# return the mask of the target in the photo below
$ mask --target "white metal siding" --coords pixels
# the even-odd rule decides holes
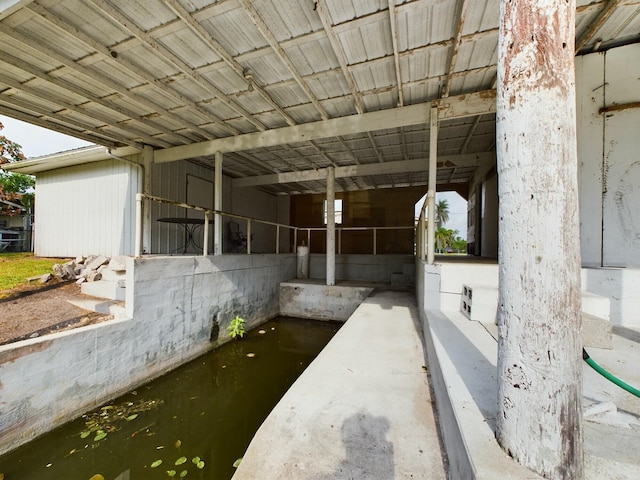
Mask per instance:
[[[133,253],[135,195],[137,191],[138,174],[137,167],[116,159],[39,173],[36,184],[35,223],[35,252],[37,256],[64,257],[73,257],[80,255],[102,254],[108,256]]]

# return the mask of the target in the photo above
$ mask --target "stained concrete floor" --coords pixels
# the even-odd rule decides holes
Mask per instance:
[[[445,480],[446,469],[438,436],[426,370],[421,329],[413,292],[377,291],[361,305],[328,345],[285,395],[260,428],[250,445],[233,480],[265,478],[328,480],[366,479],[370,480],[415,479]]]

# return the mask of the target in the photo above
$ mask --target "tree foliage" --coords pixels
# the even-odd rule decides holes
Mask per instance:
[[[33,176],[10,172],[8,172],[0,168],[0,199],[29,209],[33,206],[35,181]],[[8,163],[15,163],[26,159],[22,151],[22,147],[18,144],[10,140],[3,135],[0,135],[0,165]],[[0,205],[0,215],[7,215],[11,216],[19,214],[21,210],[12,205],[4,203]],[[0,122],[0,131],[5,127]]]
[[[446,223],[449,219],[449,205],[447,199],[443,199],[438,201],[435,207],[436,219],[436,224],[437,228],[442,228]]]

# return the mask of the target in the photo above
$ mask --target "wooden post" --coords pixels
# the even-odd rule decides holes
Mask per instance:
[[[553,0],[501,0],[498,59],[497,128],[497,150],[500,204],[499,221],[499,330],[497,438],[503,449],[519,462],[548,479],[583,479],[583,469],[580,271],[574,64],[575,0],[560,2]]]

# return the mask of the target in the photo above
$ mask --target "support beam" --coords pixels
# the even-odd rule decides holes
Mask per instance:
[[[435,250],[435,201],[437,173],[437,148],[438,126],[438,108],[431,108],[430,121],[429,166],[428,190],[427,194],[428,210],[427,237],[427,264],[434,264]]]
[[[335,228],[335,174],[334,167],[329,167],[326,169],[327,189],[327,193],[326,197],[327,205],[326,256],[326,283],[329,287],[335,285],[335,237],[336,233]]]
[[[151,183],[153,163],[154,151],[153,147],[145,145],[142,154],[143,174],[142,193],[146,195],[152,195],[152,187]],[[145,199],[143,205],[143,227],[142,250],[144,254],[151,254],[151,232],[152,228],[151,209],[151,202],[147,199]]]
[[[216,154],[214,152],[234,152],[311,140],[421,124],[428,122],[430,108],[434,105],[438,107],[438,119],[443,120],[468,117],[495,112],[495,90],[489,90],[480,92],[450,97],[432,102],[354,115],[276,129],[217,139],[181,146],[166,148],[156,152],[156,164]]]
[[[335,178],[349,178],[372,175],[380,175],[398,173],[424,172],[426,163],[424,159],[418,159],[380,163],[335,167]],[[320,181],[327,177],[323,170],[302,170],[304,171],[289,172],[233,179],[233,188],[315,181]],[[475,167],[495,161],[495,153],[482,153],[478,154],[452,155],[439,158],[438,165],[449,167]]]
[[[223,155],[220,151],[215,153],[214,178],[214,208],[217,212],[222,211],[223,206],[222,203],[223,192],[222,177],[222,171]],[[216,212],[214,220],[214,255],[222,255],[222,216]]]
[[[499,230],[498,389],[497,438],[502,448],[517,461],[547,479],[583,479],[581,316],[580,297],[580,242],[578,202],[574,52],[575,26],[575,0],[561,2],[550,0],[500,0],[500,33],[498,51],[497,146],[500,201]]]

